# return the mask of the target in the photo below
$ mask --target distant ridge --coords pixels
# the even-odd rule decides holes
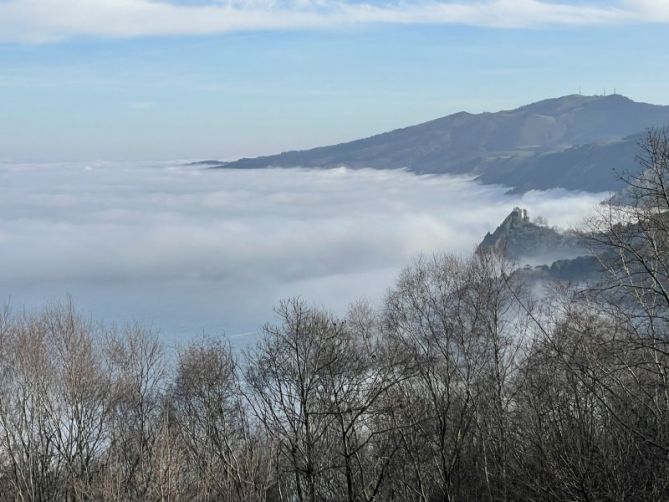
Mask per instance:
[[[247,169],[273,167],[298,167],[327,168],[345,165],[351,168],[379,168],[392,169],[405,168],[417,173],[472,174],[485,183],[503,184],[519,191],[538,189],[563,188],[593,191],[614,191],[622,187],[614,172],[634,170],[634,155],[639,135],[647,128],[669,125],[669,107],[636,102],[621,95],[599,96],[569,95],[526,105],[516,109],[490,113],[473,114],[461,112],[413,126],[342,144],[255,158],[246,158],[231,162],[208,161],[215,168]]]

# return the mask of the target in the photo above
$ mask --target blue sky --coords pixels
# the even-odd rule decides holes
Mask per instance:
[[[475,112],[510,108],[544,98],[574,93],[597,94],[615,89],[636,100],[668,104],[669,61],[669,0],[633,0],[621,2],[543,2],[535,0],[369,2],[306,0],[167,1],[125,0],[0,0],[0,160],[8,161],[232,158],[343,141],[465,110]]]

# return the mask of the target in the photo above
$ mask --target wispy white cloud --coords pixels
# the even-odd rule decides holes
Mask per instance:
[[[348,0],[212,0],[186,4],[165,0],[0,0],[0,41],[40,43],[57,41],[73,37],[128,37],[214,34],[236,31],[332,28],[361,24],[385,23],[408,24],[459,24],[507,28],[528,27],[542,25],[587,25],[656,22],[669,22],[669,0],[621,0],[608,3],[589,1],[575,3],[541,0],[480,0],[476,1],[454,0],[406,0],[355,2]]]

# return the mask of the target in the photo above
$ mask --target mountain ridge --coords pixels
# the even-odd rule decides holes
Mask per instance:
[[[612,172],[634,168],[633,149],[636,145],[636,137],[646,129],[669,124],[669,106],[636,102],[626,97],[617,94],[606,96],[571,95],[543,100],[513,109],[475,114],[459,112],[418,124],[347,142],[304,150],[294,150],[268,156],[241,159],[210,166],[216,168],[251,169],[274,167],[332,168],[344,165],[351,168],[407,169],[420,174],[466,174],[478,177],[481,182],[506,185],[517,191],[554,188],[585,189],[592,191],[616,191],[620,186]],[[575,184],[573,171],[585,170],[589,173]],[[562,170],[571,167],[568,177]]]

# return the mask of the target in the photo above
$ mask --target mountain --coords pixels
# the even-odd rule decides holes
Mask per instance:
[[[325,168],[345,165],[352,168],[406,168],[417,173],[462,174],[477,176],[484,183],[503,184],[521,191],[559,187],[597,191],[617,190],[621,186],[612,171],[628,171],[635,168],[634,157],[638,135],[648,128],[669,124],[669,107],[635,102],[621,95],[601,96],[573,95],[542,101],[513,110],[478,114],[461,112],[421,124],[346,143],[300,151],[292,151],[271,156],[243,159],[214,166],[226,168],[303,167]]]
[[[476,251],[494,251],[505,255],[521,264],[528,263],[550,263],[555,260],[576,257],[587,252],[579,236],[572,232],[561,232],[540,222],[532,222],[526,209],[515,208],[492,233],[487,233],[483,240],[478,247]]]
[[[497,159],[492,166],[486,166],[486,160],[482,161],[479,181],[488,184],[502,184],[513,188],[512,192],[521,193],[531,190],[545,190],[555,188],[601,192],[605,191],[618,192],[626,186],[620,176],[638,169],[635,160],[642,134],[638,134],[621,139],[574,146],[558,152],[546,152],[523,158],[513,157],[506,159]]]
[[[477,248],[477,253],[491,251],[505,255],[521,267],[515,272],[534,283],[556,280],[572,282],[581,282],[600,278],[601,270],[600,262],[586,243],[582,235],[572,232],[564,232],[530,220],[526,209],[515,208],[492,233],[488,232]]]

